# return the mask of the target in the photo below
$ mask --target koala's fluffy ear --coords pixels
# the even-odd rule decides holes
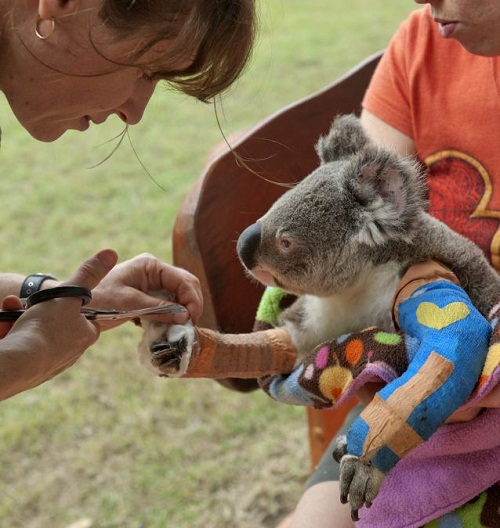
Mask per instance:
[[[409,160],[398,160],[389,155],[385,156],[384,153],[379,153],[378,159],[365,160],[359,168],[357,176],[351,181],[351,188],[360,206],[360,223],[361,229],[357,236],[359,241],[372,246],[380,245],[390,240],[403,239],[410,240],[413,236],[413,227],[420,211],[425,208],[425,185],[423,176],[416,162]]]
[[[329,133],[325,136],[320,137],[316,145],[316,151],[322,162],[326,163],[350,156],[358,152],[368,143],[368,139],[362,127],[360,120],[353,114],[339,116],[332,123]]]

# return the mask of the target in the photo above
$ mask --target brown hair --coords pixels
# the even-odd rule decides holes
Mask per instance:
[[[107,26],[115,31],[118,37],[142,34],[147,35],[147,40],[138,53],[138,57],[160,41],[172,40],[172,46],[166,54],[147,66],[153,71],[153,79],[164,79],[185,93],[203,101],[207,101],[228,88],[239,76],[249,60],[255,37],[256,18],[255,7],[255,0],[102,0],[100,16]],[[172,64],[179,64],[179,60],[188,62],[188,66],[181,70],[173,68]]]

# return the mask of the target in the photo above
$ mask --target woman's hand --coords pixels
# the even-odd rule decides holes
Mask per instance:
[[[484,397],[478,402],[478,406],[469,407],[462,410],[458,410],[447,419],[446,423],[453,423],[470,421],[476,417],[483,409],[490,408],[500,408],[500,385],[490,391],[488,395]]]
[[[31,306],[13,325],[3,322],[0,327],[0,368],[0,400],[36,386],[52,378],[75,363],[84,352],[97,341],[100,331],[99,326],[85,318],[81,313],[81,298],[59,298]],[[111,250],[103,250],[84,262],[73,276],[65,284],[79,286],[93,290],[111,270],[117,261],[117,254]],[[3,309],[15,309],[20,307],[20,300],[13,295],[4,299]]]
[[[200,284],[197,278],[185,270],[167,264],[150,254],[144,253],[117,265],[100,283],[93,291],[93,299],[89,306],[122,310],[140,309],[175,302],[187,308],[188,312],[171,314],[151,317],[151,319],[167,323],[183,324],[191,318],[195,324],[203,309],[203,300]],[[107,321],[101,323],[101,330],[108,329],[121,323],[123,321]]]

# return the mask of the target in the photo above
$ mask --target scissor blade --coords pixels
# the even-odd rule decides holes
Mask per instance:
[[[136,319],[144,316],[153,315],[158,315],[174,313],[182,313],[187,311],[186,308],[181,305],[175,304],[167,304],[169,305],[164,305],[135,310],[125,310],[123,311],[107,309],[93,308],[88,307],[82,308],[82,312],[88,319],[97,320],[113,320]]]
[[[135,310],[127,310],[121,311],[119,310],[83,307],[80,312],[89,320],[117,320],[136,319],[145,316],[187,312],[186,308],[178,304],[164,305]],[[0,310],[0,322],[14,322],[26,312],[23,308],[18,310]]]

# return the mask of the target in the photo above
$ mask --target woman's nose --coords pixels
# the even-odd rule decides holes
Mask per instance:
[[[137,82],[131,95],[123,104],[116,108],[116,113],[126,124],[133,125],[138,124],[142,118],[145,110],[154,92],[157,83],[143,79],[139,79]]]

